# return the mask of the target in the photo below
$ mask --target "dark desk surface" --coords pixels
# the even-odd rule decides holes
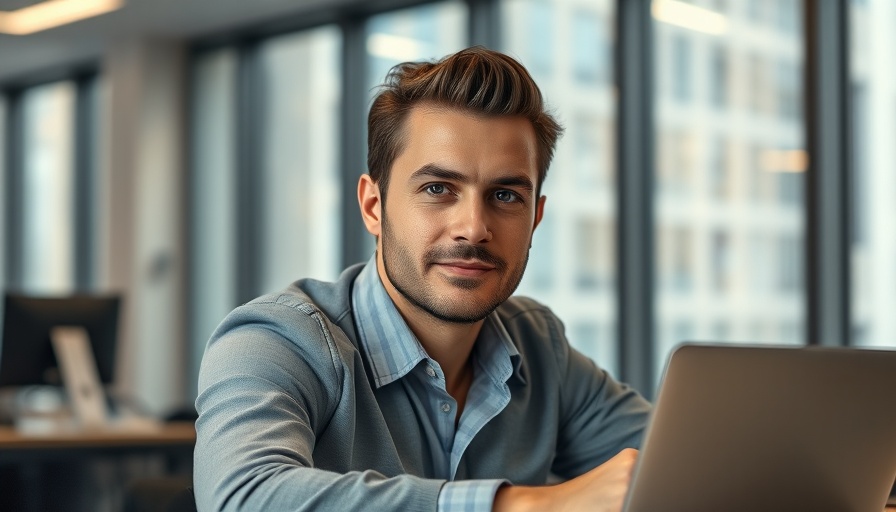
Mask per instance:
[[[20,462],[26,460],[58,458],[91,454],[139,453],[156,452],[164,453],[181,452],[192,449],[196,436],[193,422],[162,423],[155,429],[146,428],[127,430],[118,430],[114,429],[101,431],[64,432],[42,435],[32,434],[24,435],[11,426],[0,426],[0,463]]]

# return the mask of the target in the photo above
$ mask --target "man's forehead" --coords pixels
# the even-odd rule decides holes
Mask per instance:
[[[478,110],[460,107],[433,101],[421,101],[413,106],[409,112],[409,118],[413,118],[420,119],[430,117],[450,116],[452,117],[456,116],[480,121],[497,120],[516,120],[523,124],[527,124],[534,130],[530,122],[524,115],[508,114],[502,114],[498,115],[486,113]]]
[[[450,150],[461,151],[487,148],[492,153],[500,152],[504,157],[530,159],[534,166],[537,143],[534,127],[531,122],[523,116],[495,116],[434,104],[422,104],[413,108],[409,114],[405,128],[403,150],[414,144],[423,144],[427,152],[442,150]],[[423,146],[415,149],[424,150]]]

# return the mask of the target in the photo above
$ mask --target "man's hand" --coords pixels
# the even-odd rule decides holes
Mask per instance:
[[[632,449],[625,449],[602,465],[574,479],[554,486],[531,487],[506,486],[499,489],[496,495],[493,508],[494,512],[538,510],[536,511],[573,512],[582,511],[621,512],[630,482],[633,470],[639,451]]]

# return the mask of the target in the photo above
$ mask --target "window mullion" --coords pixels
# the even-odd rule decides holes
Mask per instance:
[[[654,310],[653,253],[654,220],[653,167],[654,143],[652,18],[650,14],[651,0],[616,0],[616,46],[615,50],[616,88],[618,98],[617,135],[617,218],[618,332],[621,378],[649,397],[653,392],[655,382],[653,372],[654,342]]]
[[[806,265],[807,343],[829,346],[847,345],[850,338],[850,242],[849,231],[852,212],[850,206],[850,176],[852,161],[850,157],[851,123],[849,112],[849,6],[847,0],[818,1],[806,0],[806,72],[805,76],[806,96],[805,116],[809,162],[806,178],[807,214]]]
[[[6,136],[5,147],[6,159],[5,163],[6,171],[5,201],[6,209],[6,240],[4,245],[6,249],[6,288],[11,289],[17,289],[22,287],[23,263],[23,254],[22,250],[23,242],[23,184],[24,126],[23,95],[21,90],[7,92]]]

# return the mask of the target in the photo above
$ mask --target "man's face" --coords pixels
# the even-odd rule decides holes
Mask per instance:
[[[460,111],[429,105],[414,107],[406,121],[406,146],[393,164],[386,201],[382,205],[378,250],[378,262],[388,278],[387,289],[396,301],[396,292],[411,305],[443,321],[469,323],[480,321],[509,297],[517,287],[524,273],[533,231],[542,215],[543,199],[537,197],[536,137],[531,123],[523,117],[481,117]]]

